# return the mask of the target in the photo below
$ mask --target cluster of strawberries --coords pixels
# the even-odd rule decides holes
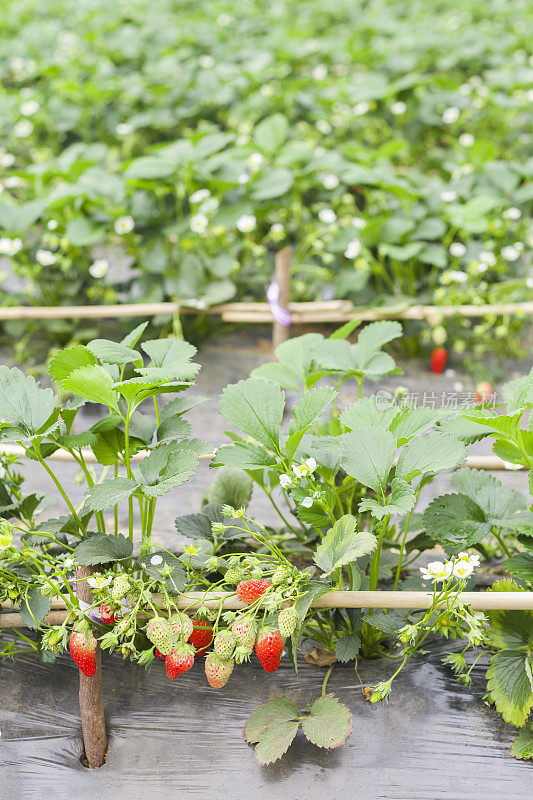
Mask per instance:
[[[214,688],[222,688],[231,676],[235,662],[239,663],[248,658],[254,650],[265,671],[270,673],[278,669],[284,645],[284,636],[290,636],[296,628],[298,617],[293,606],[280,610],[278,617],[278,629],[263,626],[259,632],[253,617],[245,613],[234,621],[230,628],[219,630],[214,637],[213,626],[206,620],[197,618],[192,619],[185,613],[177,612],[168,619],[158,615],[152,618],[146,628],[146,636],[155,646],[155,655],[164,661],[168,678],[173,680],[191,668],[196,656],[205,656],[205,674],[210,685]],[[86,677],[94,675],[96,667],[95,661],[96,641],[92,633],[85,631],[75,631],[70,637],[69,648],[75,662]],[[238,598],[248,604],[253,603],[267,591],[271,584],[269,580],[252,580],[240,581],[236,591]],[[116,621],[116,615],[103,603],[98,610],[103,622],[111,624]],[[124,585],[115,595],[123,594]]]

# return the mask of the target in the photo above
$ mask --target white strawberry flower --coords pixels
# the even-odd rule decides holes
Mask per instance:
[[[36,100],[32,99],[28,100],[21,104],[20,108],[20,112],[23,116],[27,117],[31,116],[35,114],[39,111],[40,107],[39,103]]]
[[[353,106],[353,112],[355,116],[363,116],[368,112],[370,107],[369,103],[365,101],[362,101]]]
[[[516,261],[519,257],[519,250],[514,246],[510,245],[502,248],[501,253],[504,259],[508,261]]]
[[[450,270],[449,273],[450,280],[453,282],[462,283],[467,282],[468,276],[466,272],[459,270]]]
[[[510,207],[503,212],[503,217],[507,219],[514,220],[518,220],[521,216],[521,210],[515,207]]]
[[[332,127],[330,123],[326,120],[320,119],[315,124],[318,131],[324,135],[328,135],[332,132]]]
[[[189,202],[192,204],[200,203],[210,197],[210,192],[207,188],[202,188],[194,192],[189,198]]]
[[[421,567],[420,570],[423,580],[430,580],[434,582],[441,582],[446,580],[452,576],[453,568],[453,564],[451,561],[443,562],[436,561],[428,563],[427,567]]]
[[[132,124],[128,122],[118,123],[115,129],[117,136],[126,136],[130,134],[135,130]]]
[[[264,161],[264,156],[257,152],[250,154],[247,160],[247,164],[252,171],[257,171],[262,165]]]
[[[355,240],[350,241],[347,246],[344,252],[344,256],[348,259],[354,259],[360,254],[362,247],[361,242],[357,239],[353,239]]]
[[[23,245],[22,240],[19,238],[10,239],[9,237],[0,237],[0,255],[14,256],[22,249]]]
[[[310,508],[313,504],[313,499],[310,497],[305,497],[300,504],[301,507],[306,508]]]
[[[448,124],[452,124],[457,121],[460,113],[458,108],[454,107],[449,107],[443,112],[442,119],[443,123]]]
[[[189,223],[191,231],[198,233],[204,233],[207,228],[209,220],[205,214],[200,213],[192,216]]]
[[[457,194],[455,191],[451,190],[443,190],[440,195],[440,199],[444,202],[454,202],[457,198]]]
[[[100,258],[95,260],[89,269],[91,276],[95,278],[102,278],[106,274],[108,270],[110,265],[108,260],[104,258]]]
[[[252,214],[242,214],[236,221],[236,226],[239,231],[243,233],[247,233],[253,231],[256,226],[256,217]]]
[[[215,65],[215,61],[213,57],[209,55],[204,54],[199,57],[198,62],[200,67],[207,69],[211,68]]]
[[[401,101],[395,101],[391,106],[391,113],[394,115],[402,115],[407,111],[407,106],[405,102]]]
[[[103,589],[111,583],[112,578],[103,576],[98,574],[96,574],[87,578],[87,584],[92,588],[99,589]]]
[[[47,229],[51,231],[56,230],[58,226],[58,222],[54,219],[50,219],[47,223]]]
[[[459,579],[466,579],[472,574],[474,570],[474,566],[467,560],[459,560],[454,563],[453,568],[453,576]]]
[[[496,263],[496,257],[494,253],[490,251],[483,250],[479,254],[479,261],[490,266],[494,266]]]
[[[279,478],[279,482],[281,486],[285,489],[290,487],[292,483],[292,479],[290,475],[286,474],[281,474]]]
[[[322,64],[318,64],[313,68],[312,73],[313,78],[318,81],[322,81],[327,77],[328,73],[326,65]]]
[[[124,235],[131,232],[134,228],[134,221],[132,217],[128,215],[125,215],[115,220],[114,227],[115,233],[119,235]]]
[[[458,139],[460,145],[465,148],[469,148],[473,146],[475,142],[474,136],[470,133],[464,133],[459,136],[459,141]]]
[[[33,124],[27,119],[23,119],[18,122],[14,125],[13,132],[16,138],[25,138],[29,137],[32,133],[34,128]]]
[[[53,253],[49,250],[45,249],[38,249],[36,253],[36,258],[37,262],[44,266],[49,266],[55,263],[57,259]]]
[[[354,217],[351,224],[357,229],[363,229],[367,226],[365,225],[367,224],[365,220],[359,217]]]
[[[163,561],[163,557],[160,555],[156,554],[151,557],[150,562],[151,564],[155,566],[159,565],[164,562]]]
[[[332,190],[336,188],[339,184],[339,178],[335,174],[331,173],[326,173],[321,178],[323,187],[328,190]]]
[[[325,224],[331,224],[335,222],[337,218],[336,214],[332,209],[328,208],[319,209],[318,216],[321,222]]]
[[[15,156],[8,152],[0,153],[0,166],[6,168],[12,167],[15,162]]]
[[[466,247],[462,243],[458,242],[454,242],[450,245],[449,250],[450,254],[455,257],[461,257],[465,255],[466,251]]]
[[[480,563],[480,557],[477,553],[460,552],[457,557],[459,561],[467,561],[474,567],[478,567]]]

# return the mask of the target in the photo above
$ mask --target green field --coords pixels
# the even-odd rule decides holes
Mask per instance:
[[[0,47],[0,109],[1,143],[0,252],[4,258],[3,304],[109,303],[118,299],[176,299],[203,306],[235,299],[264,299],[276,250],[290,243],[294,248],[293,299],[348,298],[358,305],[402,306],[414,301],[440,304],[521,301],[531,296],[531,208],[533,197],[532,101],[533,69],[528,47],[533,35],[533,12],[528,3],[468,0],[457,7],[441,1],[277,0],[273,3],[159,0],[111,3],[100,0],[5,0]],[[458,320],[420,332],[419,342],[480,354],[496,342],[501,352],[516,351],[518,320],[493,317],[476,324]],[[49,325],[50,336],[71,336],[71,322]],[[24,328],[13,322],[7,332],[18,337]]]

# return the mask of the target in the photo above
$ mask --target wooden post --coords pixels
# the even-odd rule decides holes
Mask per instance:
[[[105,763],[107,750],[107,737],[104,712],[102,686],[101,650],[98,642],[95,653],[96,663],[96,671],[93,677],[87,677],[80,672],[79,702],[85,755],[89,768],[99,768]],[[80,601],[91,604],[93,600],[92,591],[86,580],[82,580],[77,583],[77,594]],[[95,571],[90,567],[77,566],[76,571],[76,579],[86,578]]]
[[[275,262],[275,280],[279,287],[279,294],[278,305],[283,309],[288,310],[290,299],[290,272],[292,248],[287,247],[276,253]],[[290,327],[274,320],[273,327],[273,349],[283,342],[289,337]]]

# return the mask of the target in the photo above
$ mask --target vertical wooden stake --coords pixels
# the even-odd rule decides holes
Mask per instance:
[[[89,768],[99,768],[105,763],[107,750],[107,735],[106,731],[103,701],[102,683],[101,650],[98,642],[95,653],[96,663],[96,671],[93,677],[88,677],[80,673],[79,703],[85,755]],[[77,595],[80,600],[90,605],[93,601],[92,591],[86,580],[81,580],[77,585]],[[93,568],[78,566],[76,570],[76,579],[86,578],[94,572]]]
[[[281,308],[288,309],[290,300],[290,272],[292,248],[287,247],[276,253],[275,262],[275,278],[280,290],[278,303]],[[273,347],[274,349],[285,340],[289,338],[290,327],[274,321],[273,326]]]

